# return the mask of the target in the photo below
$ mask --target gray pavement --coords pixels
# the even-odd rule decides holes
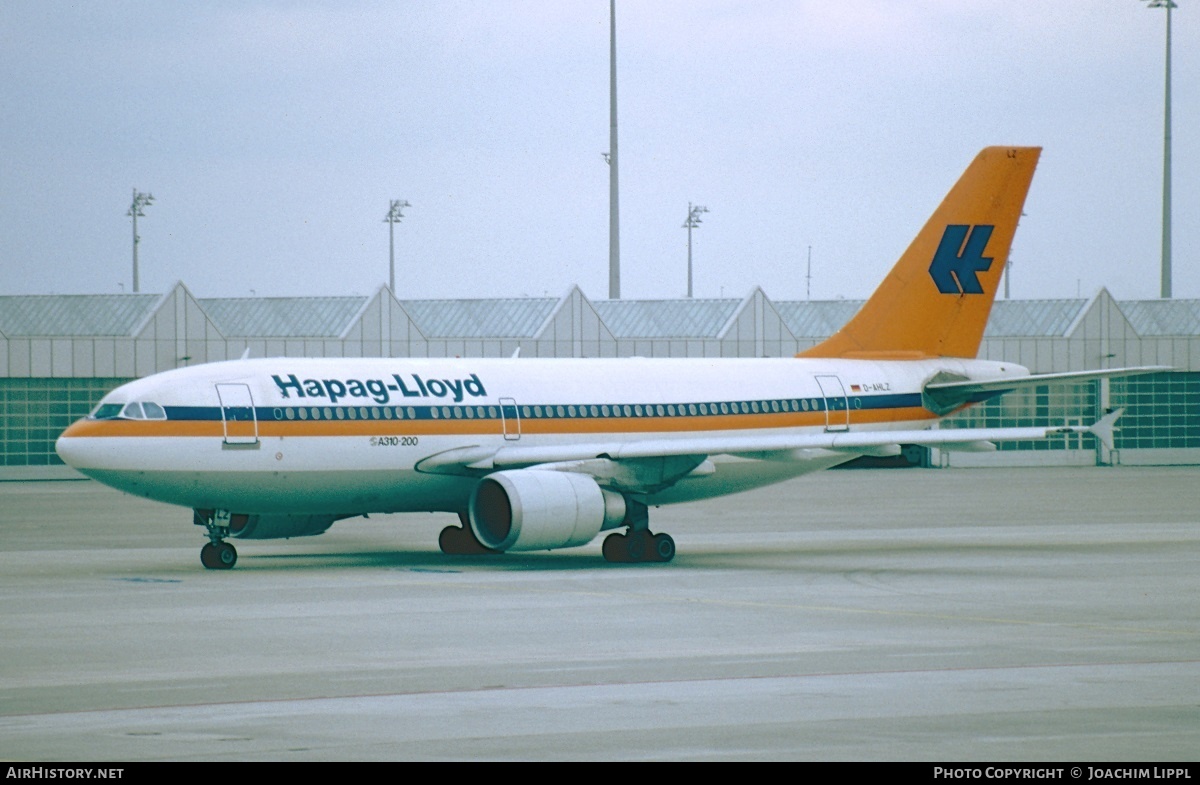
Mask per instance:
[[[450,515],[385,516],[341,522],[324,536],[291,541],[239,542],[240,562],[233,572],[207,572],[198,563],[202,536],[185,511],[122,495],[90,482],[0,482],[0,759],[83,760],[697,759],[1191,761],[1200,746],[1200,467],[834,471],[740,496],[652,511],[652,528],[673,534],[680,553],[671,565],[608,565],[599,558],[599,542],[577,550],[481,558],[445,557],[436,550],[436,535]]]

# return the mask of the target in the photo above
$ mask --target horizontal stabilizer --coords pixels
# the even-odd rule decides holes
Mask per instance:
[[[1132,367],[1009,377],[987,380],[971,380],[927,383],[924,388],[924,397],[936,412],[947,412],[963,404],[1019,389],[1058,383],[1077,383],[1103,378],[1113,378],[1171,371],[1175,369],[1169,366],[1143,366]]]
[[[1107,449],[1114,450],[1114,442],[1113,437],[1116,430],[1115,425],[1116,420],[1120,418],[1124,412],[1124,408],[1119,408],[1103,417],[1097,422],[1090,426],[1089,431],[1101,441]]]

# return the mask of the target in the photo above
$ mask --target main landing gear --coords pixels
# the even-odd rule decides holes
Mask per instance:
[[[202,565],[208,569],[227,570],[233,568],[237,561],[237,552],[233,545],[223,540],[229,533],[229,513],[225,511],[194,510],[194,524],[205,526],[210,542],[202,547],[200,556]]]
[[[629,528],[629,533],[617,532],[608,535],[603,542],[602,553],[605,560],[611,563],[664,563],[672,561],[676,552],[675,542],[671,536],[665,533],[652,533],[648,527],[648,514],[644,505],[631,506],[632,515],[626,519]],[[502,552],[482,546],[472,531],[467,513],[459,513],[461,526],[446,526],[439,535],[439,547],[445,555],[470,555],[497,554]]]
[[[676,549],[673,538],[665,533],[654,533],[649,530],[649,512],[645,504],[630,502],[625,522],[629,525],[627,533],[616,532],[608,535],[603,542],[602,553],[605,560],[611,563],[668,563],[675,557]]]
[[[602,554],[606,561],[614,563],[669,562],[674,558],[676,550],[674,540],[669,534],[663,533],[654,534],[647,529],[632,530],[627,534],[618,532],[606,536],[602,546]]]
[[[500,552],[488,548],[478,541],[471,528],[468,514],[460,511],[459,515],[461,526],[449,526],[443,529],[439,536],[439,546],[442,552],[447,555],[471,555],[494,554]]]

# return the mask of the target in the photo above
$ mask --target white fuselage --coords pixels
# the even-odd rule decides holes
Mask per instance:
[[[872,361],[828,359],[326,359],[274,358],[222,362],[170,371],[126,384],[104,397],[98,415],[75,423],[57,442],[60,456],[81,472],[127,492],[186,507],[254,512],[356,514],[375,512],[462,510],[481,472],[446,470],[437,455],[576,444],[596,445],[597,456],[631,442],[685,440],[716,435],[765,436],[802,432],[914,429],[929,425],[938,418],[922,405],[922,385],[940,371],[964,378],[1028,372],[1018,366],[971,360]],[[816,449],[784,462],[718,456],[670,487],[644,494],[645,503],[663,504],[717,496],[768,484],[854,458],[853,453]],[[133,401],[144,404],[140,418],[112,414]]]

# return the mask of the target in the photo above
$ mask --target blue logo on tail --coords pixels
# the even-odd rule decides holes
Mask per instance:
[[[929,268],[929,272],[940,293],[948,294],[984,294],[983,289],[976,273],[988,271],[994,259],[982,256],[994,229],[994,225],[948,225]]]

